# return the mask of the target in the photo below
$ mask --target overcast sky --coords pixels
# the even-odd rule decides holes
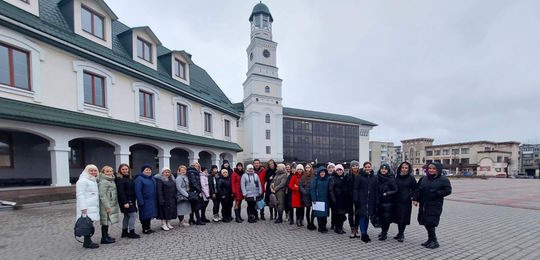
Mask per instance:
[[[478,140],[540,142],[540,1],[470,1],[380,1],[322,1],[300,0],[290,1],[264,0],[273,15],[273,40],[278,43],[277,60],[279,75],[283,80],[283,105],[291,107],[347,114],[379,124],[371,133],[371,140],[399,142],[405,138],[432,137],[437,144]],[[149,25],[164,45],[171,49],[183,49],[192,54],[194,62],[205,69],[234,103],[243,99],[242,84],[246,77],[247,67],[246,49],[250,40],[250,25],[248,19],[253,6],[260,1],[180,1],[106,0],[122,22],[131,27]]]

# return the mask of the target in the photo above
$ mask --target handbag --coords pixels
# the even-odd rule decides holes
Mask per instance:
[[[92,220],[87,216],[82,216],[77,219],[77,220],[74,226],[74,234],[75,238],[77,241],[82,243],[81,241],[77,240],[77,237],[91,236],[93,235],[95,231]]]
[[[176,197],[177,202],[186,201],[188,201],[188,198],[179,192],[177,192]]]
[[[263,209],[266,205],[264,199],[260,199],[259,201],[258,199],[256,206],[257,206],[257,210],[259,210]]]
[[[273,208],[277,208],[279,206],[279,202],[276,195],[274,194],[270,194],[269,199],[269,206]]]
[[[195,191],[189,191],[188,194],[188,200],[192,203],[200,202],[199,201],[199,197],[197,192]]]

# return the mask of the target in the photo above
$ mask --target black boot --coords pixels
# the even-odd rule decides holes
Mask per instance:
[[[315,223],[308,223],[307,228],[307,229],[312,231],[317,229],[317,227],[313,224]]]
[[[429,244],[426,245],[426,248],[433,249],[434,249],[439,247],[439,244],[436,239],[432,240],[431,240]]]
[[[402,233],[398,233],[394,238],[395,239],[399,242],[403,242],[404,240],[404,235]]]
[[[249,215],[248,218],[248,223],[255,223],[256,222],[255,217],[254,215]]]
[[[122,231],[121,238],[128,237],[128,230],[126,229],[122,229]]]
[[[92,249],[99,248],[99,245],[93,242],[92,243],[91,236],[84,236],[84,240],[83,247],[86,248]]]
[[[421,245],[425,247],[429,244],[430,244],[431,240],[432,239],[428,239],[428,240],[421,244]]]
[[[379,240],[382,241],[386,240],[387,238],[387,233],[383,231],[383,232],[380,233],[378,237]]]
[[[235,219],[236,223],[240,223],[244,222],[240,219],[240,209],[234,209],[235,215]]]
[[[279,213],[278,213],[275,221],[273,222],[276,223],[282,223],[283,221],[282,216],[283,218],[283,211],[279,211]]]
[[[102,236],[101,240],[101,244],[108,244],[116,242],[111,238],[108,235],[108,226],[102,225],[101,228]]]
[[[367,243],[371,241],[371,240],[367,234],[362,234],[361,237],[361,241],[364,241],[362,242]]]
[[[127,236],[129,238],[136,239],[140,238],[140,235],[136,234],[135,231],[136,230],[130,230]]]

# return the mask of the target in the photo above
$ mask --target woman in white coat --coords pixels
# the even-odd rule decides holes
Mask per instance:
[[[98,169],[94,164],[90,164],[85,167],[84,171],[80,174],[79,178],[76,184],[76,203],[77,211],[76,216],[77,219],[82,216],[87,216],[93,221],[100,221],[99,206],[100,208],[99,200],[99,196],[98,187],[96,179],[98,175]],[[91,236],[84,236],[83,248],[97,248],[100,246],[97,244],[92,242]]]

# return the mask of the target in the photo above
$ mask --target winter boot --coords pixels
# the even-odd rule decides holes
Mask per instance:
[[[234,209],[235,215],[235,219],[236,223],[241,223],[244,221],[240,220],[240,209]]]
[[[365,243],[367,243],[371,241],[371,240],[367,234],[362,234],[361,236],[361,240]]]
[[[381,241],[385,241],[387,238],[387,233],[385,232],[381,232],[378,237],[379,240]]]
[[[115,240],[114,240],[108,236],[108,226],[104,225],[102,225],[101,228],[102,233],[101,244],[110,244],[115,242]]]
[[[433,241],[432,239],[430,243],[426,245],[426,248],[433,249],[438,248],[439,246],[439,244],[435,238]]]
[[[127,236],[128,238],[135,239],[139,239],[140,237],[141,236],[137,234],[136,235],[135,230],[130,230]]]
[[[279,213],[278,213],[275,221],[273,222],[277,224],[278,223],[282,223],[283,221],[283,211],[279,211]],[[277,212],[277,209],[276,210]]]
[[[127,229],[122,229],[121,238],[128,237],[128,233],[129,234]]]
[[[86,248],[92,249],[99,248],[99,245],[93,242],[92,243],[91,236],[84,236],[84,240],[83,247]]]

